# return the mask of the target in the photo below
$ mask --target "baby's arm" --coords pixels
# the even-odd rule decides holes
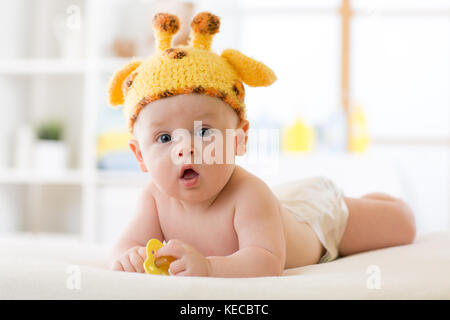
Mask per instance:
[[[209,262],[209,276],[216,277],[242,277],[275,276],[281,275],[284,269],[286,252],[283,227],[277,199],[270,190],[267,185],[259,181],[251,181],[247,186],[238,192],[239,196],[236,205],[234,223],[235,228],[239,241],[239,250],[233,254],[228,256],[210,256],[206,258]]]
[[[126,228],[117,242],[112,249],[111,256],[111,268],[115,270],[132,271],[143,272],[142,264],[145,257],[145,247],[148,240],[154,238],[164,241],[160,225],[157,211],[155,203],[150,187],[146,186],[140,194],[134,216]]]

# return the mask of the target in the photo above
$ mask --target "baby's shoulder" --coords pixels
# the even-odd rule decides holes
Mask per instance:
[[[150,182],[145,183],[142,189],[141,190],[141,197],[142,197],[147,200],[154,200],[157,193],[157,189],[152,181],[148,181]]]
[[[270,217],[279,212],[279,202],[267,184],[260,178],[244,170],[239,173],[240,175],[235,190],[235,219],[245,223],[243,224],[249,223],[255,219],[270,219]]]
[[[235,182],[233,185],[236,196],[245,200],[251,200],[263,197],[273,197],[273,193],[269,187],[262,179],[242,168],[237,166],[236,171],[237,169]]]

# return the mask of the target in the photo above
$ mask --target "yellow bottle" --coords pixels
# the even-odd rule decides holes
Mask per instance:
[[[349,142],[349,151],[356,152],[363,152],[367,150],[369,143],[369,137],[366,119],[362,106],[357,106],[352,109],[349,118],[350,133]]]
[[[131,134],[126,131],[122,130],[112,130],[110,131],[104,132],[100,134],[97,139],[97,156],[100,158],[109,152],[119,152],[117,151],[127,152],[129,151],[128,146],[128,142],[132,136]]]
[[[297,118],[296,122],[291,126],[286,129],[283,136],[283,149],[287,151],[312,151],[314,144],[315,134],[314,129],[307,125],[301,118]]]

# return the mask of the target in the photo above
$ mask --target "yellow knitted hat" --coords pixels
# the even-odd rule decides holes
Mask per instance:
[[[125,105],[124,113],[128,121],[129,132],[133,135],[133,127],[139,113],[147,104],[155,100],[176,95],[195,93],[204,94],[221,99],[233,108],[241,119],[245,119],[245,90],[242,82],[252,87],[265,86],[271,85],[276,79],[274,72],[264,64],[249,57],[234,49],[225,49],[220,56],[210,50],[213,35],[219,32],[220,21],[218,17],[208,12],[201,12],[194,17],[191,24],[191,31],[189,44],[185,46],[172,47],[172,38],[179,29],[179,20],[176,16],[166,13],[159,13],[154,16],[153,25],[157,51],[145,61],[133,60],[113,74],[108,86],[109,100],[110,105]]]

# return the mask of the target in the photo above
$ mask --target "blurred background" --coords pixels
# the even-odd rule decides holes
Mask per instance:
[[[419,233],[449,230],[450,224],[450,0],[436,0],[230,0],[224,1],[126,0],[0,0],[0,93],[2,98],[0,122],[0,236],[65,237],[103,243],[114,241],[132,215],[141,188],[150,177],[140,171],[128,145],[129,137],[121,110],[108,107],[106,100],[106,85],[113,72],[122,66],[132,57],[145,58],[153,53],[152,17],[160,11],[178,14],[182,27],[174,41],[176,45],[188,43],[190,21],[196,13],[207,10],[221,17],[221,30],[214,38],[211,49],[218,53],[227,48],[234,48],[270,66],[279,79],[268,88],[246,88],[246,101],[251,130],[247,155],[238,159],[239,163],[262,178],[270,185],[289,180],[319,175],[330,177],[349,196],[360,196],[369,192],[383,192],[406,199],[415,212]]]

